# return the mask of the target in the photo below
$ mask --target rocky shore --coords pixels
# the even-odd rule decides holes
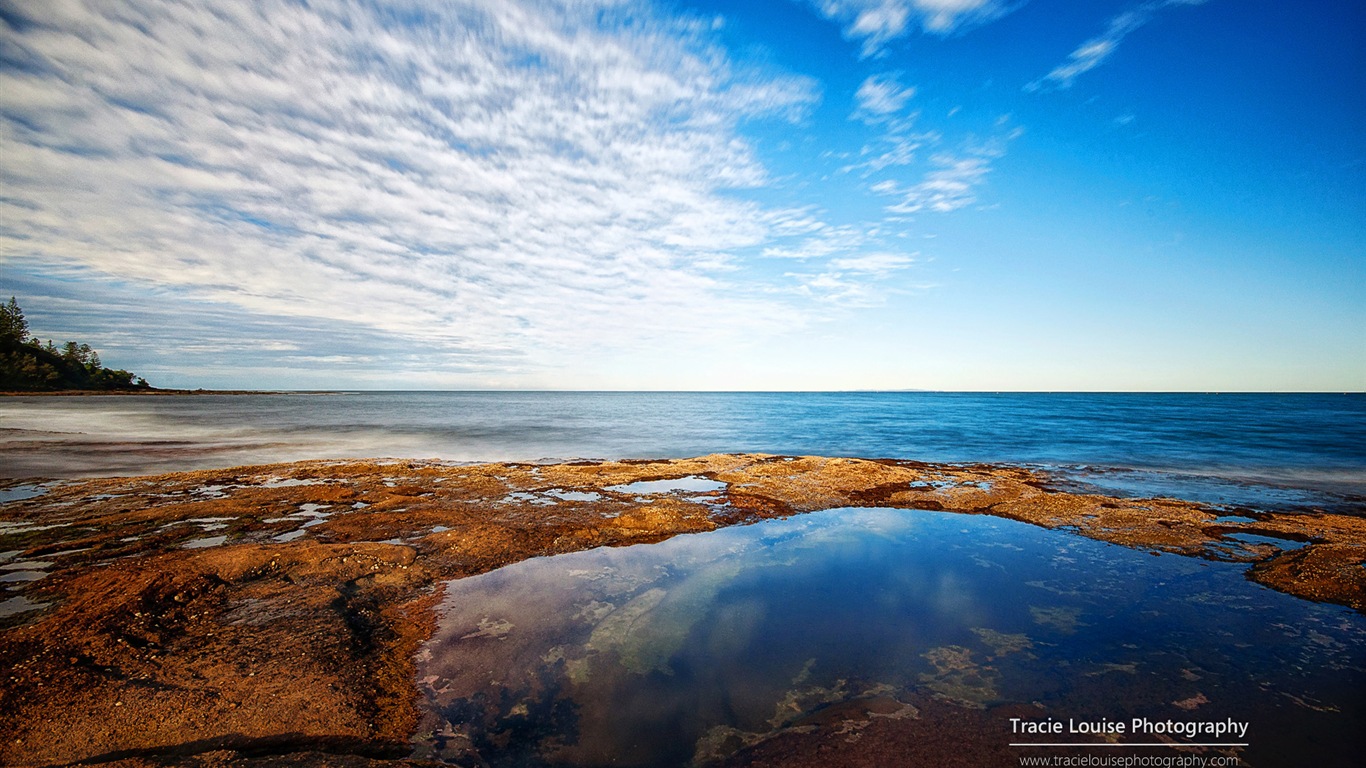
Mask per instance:
[[[420,764],[406,758],[419,718],[412,657],[432,629],[444,581],[485,572],[523,559],[591,548],[659,541],[675,535],[843,506],[915,508],[1001,516],[1143,550],[1248,563],[1247,578],[1298,597],[1366,609],[1366,517],[1221,509],[1177,500],[1120,498],[1058,490],[1046,474],[1018,467],[746,454],[654,461],[454,465],[431,461],[320,461],[13,487],[0,512],[0,575],[10,589],[0,596],[0,764],[57,766],[88,761],[124,765],[325,765]],[[884,747],[926,728],[924,717],[903,727],[875,702],[844,707],[889,735]],[[705,493],[643,495],[620,487],[632,482],[702,477],[725,486]],[[795,739],[819,739],[818,730],[756,749],[753,762],[778,764]],[[942,702],[924,701],[919,711],[965,728],[963,715]]]

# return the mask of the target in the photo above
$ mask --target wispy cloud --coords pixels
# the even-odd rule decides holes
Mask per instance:
[[[884,181],[872,186],[873,191],[897,198],[898,202],[888,205],[887,210],[895,213],[906,214],[927,211],[947,213],[964,207],[976,201],[976,188],[983,183],[990,169],[989,159],[981,156],[966,156],[938,155],[933,160],[936,168],[928,172],[919,182],[909,186],[904,186],[894,181]]]
[[[907,106],[916,93],[915,87],[903,85],[896,73],[882,73],[866,78],[854,94],[856,107],[850,117],[879,130],[879,135],[861,148],[851,161],[839,169],[840,174],[859,170],[865,178],[889,167],[908,165],[914,161],[918,152],[925,143],[937,140],[937,134],[913,131],[919,114],[907,111]]]
[[[897,200],[885,207],[892,214],[911,214],[923,212],[947,213],[969,206],[977,201],[977,190],[985,183],[993,162],[1004,155],[1009,142],[1022,135],[1023,129],[1010,126],[1008,117],[1001,117],[997,126],[1001,133],[989,141],[967,147],[957,152],[941,152],[931,157],[931,166],[915,183],[907,184],[893,180],[886,180],[870,185],[871,191]]]
[[[817,272],[787,273],[799,282],[798,292],[807,297],[826,304],[850,307],[866,307],[877,306],[886,300],[888,291],[883,283],[892,273],[912,267],[916,255],[892,252],[873,252],[865,254],[831,259],[824,270]]]
[[[855,93],[857,108],[853,116],[866,122],[885,120],[888,116],[901,112],[915,93],[914,86],[903,86],[893,72],[867,77]]]
[[[708,41],[706,30],[655,16],[639,3],[517,0],[342,2],[128,0],[117,4],[20,3],[0,29],[0,179],[0,241],[6,258],[74,266],[260,315],[329,324],[411,340],[503,368],[511,354],[550,359],[593,345],[622,349],[687,332],[717,337],[799,322],[797,310],[724,281],[736,253],[774,242],[768,212],[738,193],[771,181],[737,126],[749,117],[799,118],[820,97],[815,84],[803,78],[741,67]]]
[[[818,227],[795,238],[787,238],[763,249],[760,255],[766,258],[782,258],[803,260],[824,258],[856,251],[866,245],[870,239],[868,232],[862,228],[849,225],[836,226],[820,221]]]
[[[900,269],[910,266],[914,260],[913,256],[897,253],[874,253],[860,256],[834,259],[830,262],[830,267],[835,270],[883,276]]]
[[[811,0],[812,4],[827,18],[840,23],[845,38],[862,43],[862,53],[865,57],[877,54],[890,41],[903,36],[915,26],[930,34],[946,35],[958,29],[992,20],[1013,9],[1000,0]]]
[[[1125,37],[1148,23],[1161,10],[1169,6],[1200,5],[1208,0],[1151,0],[1113,17],[1103,33],[1082,43],[1069,56],[1067,60],[1042,77],[1027,84],[1024,89],[1033,91],[1070,88],[1077,77],[1101,65],[1113,54]]]
[[[885,132],[873,141],[863,146],[857,156],[857,161],[847,164],[839,169],[842,174],[857,171],[865,178],[890,168],[909,166],[916,161],[922,148],[935,143],[941,139],[939,134],[931,132],[912,133],[905,130],[892,129]]]

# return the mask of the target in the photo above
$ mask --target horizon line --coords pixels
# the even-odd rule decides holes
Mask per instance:
[[[892,389],[631,389],[515,388],[391,389],[347,387],[320,389],[261,388],[217,388],[153,387],[148,394],[162,393],[247,394],[352,394],[375,393],[469,393],[490,394],[513,393],[544,394],[558,393],[571,394],[1061,394],[1116,394],[1159,395],[1179,394],[1196,395],[1365,395],[1366,390],[1227,390],[1205,389],[1175,390],[1097,390],[962,389],[948,390],[910,388]],[[76,390],[64,392],[74,395],[108,394],[113,395],[141,394],[137,391],[88,391]],[[54,391],[6,392],[11,395],[42,395],[65,394],[60,390]]]

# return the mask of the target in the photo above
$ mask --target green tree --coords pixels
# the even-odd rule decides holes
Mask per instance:
[[[50,339],[44,344],[37,338],[30,338],[27,324],[16,298],[12,297],[7,304],[0,304],[0,391],[30,391],[83,389],[94,390],[126,390],[136,388],[150,388],[143,378],[134,383],[135,376],[131,372],[105,368],[97,352],[87,344],[70,341],[58,348]]]
[[[50,365],[20,351],[0,353],[0,390],[38,390],[54,388],[60,385],[61,373]]]
[[[28,326],[21,310],[17,304],[16,298],[12,296],[7,304],[0,305],[0,339],[9,340],[22,344],[28,337]]]

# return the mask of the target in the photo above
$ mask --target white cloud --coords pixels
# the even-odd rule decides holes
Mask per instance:
[[[1104,63],[1117,49],[1121,41],[1131,33],[1147,24],[1158,11],[1169,6],[1203,4],[1207,0],[1151,0],[1111,18],[1104,33],[1082,43],[1069,56],[1067,60],[1042,77],[1027,84],[1024,89],[1033,91],[1070,88],[1077,77]]]
[[[885,178],[868,185],[869,191],[896,199],[884,209],[892,214],[901,215],[925,212],[948,213],[976,203],[978,189],[985,183],[994,162],[1006,154],[1009,143],[1023,134],[1025,129],[1013,125],[1010,115],[1003,115],[994,120],[993,135],[984,141],[970,140],[962,144],[955,150],[939,150],[930,157],[928,170],[922,164],[915,168],[898,168],[903,178]],[[934,134],[925,134],[918,138],[925,145],[943,145],[943,138]],[[909,162],[898,165],[912,166]]]
[[[0,26],[7,66],[0,70],[0,244],[6,259],[70,266],[178,292],[256,315],[342,325],[424,343],[501,367],[517,354],[545,360],[591,346],[625,349],[688,333],[702,338],[747,334],[801,321],[793,308],[723,281],[735,253],[774,242],[768,211],[734,193],[770,182],[736,124],[748,116],[800,117],[819,97],[812,81],[739,68],[706,38],[709,31],[657,18],[637,3],[516,0],[345,2],[341,0],[179,3],[168,0],[129,0],[116,4],[38,1],[13,11],[30,22]]]
[[[946,155],[934,157],[936,168],[928,173],[916,184],[906,187],[889,181],[874,185],[873,190],[900,199],[895,203],[887,206],[887,210],[894,213],[906,214],[924,211],[947,213],[969,205],[976,201],[976,188],[984,182],[990,168],[988,159],[980,156],[957,157]]]
[[[915,261],[914,255],[888,252],[873,252],[864,254],[831,259],[824,271],[812,273],[787,273],[799,282],[798,293],[822,303],[851,307],[868,307],[884,303],[888,290],[883,281],[895,272],[909,268]]]
[[[858,256],[832,259],[829,266],[834,270],[844,272],[853,272],[862,274],[885,275],[893,271],[910,266],[914,260],[912,256],[896,253],[875,253]]]
[[[786,258],[802,260],[827,257],[848,252],[862,246],[870,237],[858,227],[823,224],[820,229],[796,243],[784,243],[764,248],[760,254],[766,258]]]
[[[895,214],[910,214],[923,212],[948,213],[975,203],[977,199],[977,190],[985,183],[993,161],[1005,155],[1008,143],[1023,134],[1023,128],[1009,128],[1009,119],[1002,117],[997,126],[1005,132],[985,144],[968,148],[958,153],[939,153],[931,159],[933,168],[925,173],[914,184],[906,185],[888,179],[870,186],[871,191],[899,199],[889,206],[885,210]]]
[[[788,236],[779,244],[763,249],[761,256],[771,259],[787,259],[803,262],[804,271],[785,272],[783,276],[796,282],[796,288],[778,289],[833,308],[870,307],[882,304],[887,294],[899,290],[887,280],[893,273],[911,266],[915,256],[881,250],[885,233],[879,225],[834,225],[824,221],[814,207],[774,212],[768,220],[773,234]]]
[[[924,144],[938,139],[936,134],[924,132],[913,133],[919,112],[906,114],[907,103],[915,96],[916,88],[902,85],[895,73],[883,73],[866,78],[855,93],[856,108],[850,117],[879,130],[879,135],[864,145],[856,155],[847,156],[852,161],[839,168],[839,173],[858,171],[865,177],[891,167],[909,165],[915,160],[918,152]]]
[[[1012,10],[999,0],[810,0],[820,13],[841,25],[845,38],[861,42],[863,56],[876,55],[889,41],[904,36],[913,24],[927,33],[945,35],[963,27],[992,20]]]
[[[886,169],[911,165],[917,158],[920,150],[927,145],[940,141],[940,136],[935,133],[903,133],[897,130],[889,130],[872,142],[862,147],[859,153],[857,162],[847,164],[838,170],[842,173],[860,171],[865,178]]]
[[[873,75],[864,80],[855,94],[857,109],[854,116],[867,121],[874,121],[904,110],[906,103],[915,95],[915,87],[903,86],[899,83],[895,74],[888,73],[880,75]]]

